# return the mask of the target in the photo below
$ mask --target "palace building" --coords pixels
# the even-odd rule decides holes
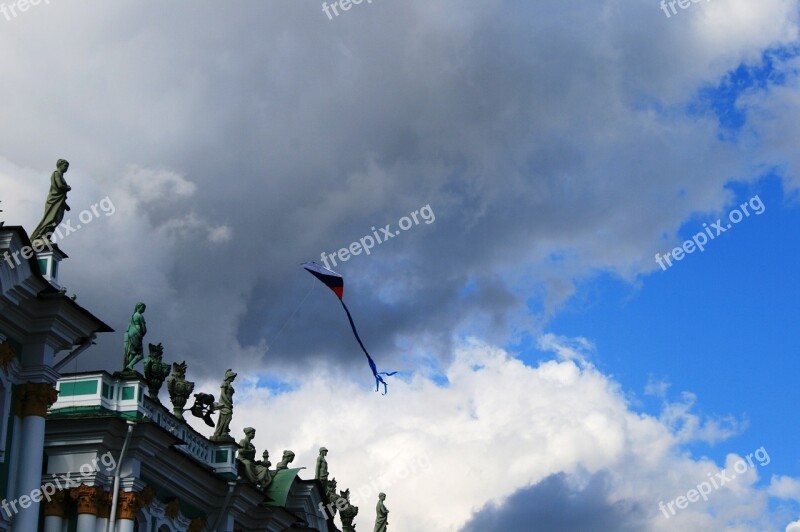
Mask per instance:
[[[352,518],[358,510],[334,490],[326,478],[301,479],[301,469],[289,464],[294,455],[288,450],[277,469],[270,469],[268,460],[256,461],[249,437],[242,448],[229,436],[206,438],[191,427],[182,416],[194,384],[185,380],[186,365],[161,363],[159,346],[151,346],[143,374],[129,370],[112,374],[102,370],[73,374],[61,372],[90,346],[99,334],[113,332],[109,326],[66,294],[59,283],[59,265],[68,256],[55,246],[31,241],[22,227],[0,226],[0,494],[0,531],[30,532],[235,531],[338,531],[331,511],[320,511],[332,503],[348,517],[342,529],[353,532]],[[157,396],[166,375],[173,408],[162,405]],[[201,413],[209,416],[209,405],[225,415],[225,410],[198,393]]]

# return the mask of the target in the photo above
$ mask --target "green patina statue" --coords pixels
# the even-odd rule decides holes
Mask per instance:
[[[184,361],[180,363],[173,363],[172,368],[172,374],[167,380],[167,386],[171,401],[173,405],[173,415],[180,420],[185,420],[183,413],[189,396],[192,394],[195,383],[186,380],[187,365]],[[213,402],[213,395],[211,399]]]
[[[315,474],[315,478],[321,480],[324,486],[327,490],[328,468],[326,458],[325,458],[328,452],[328,449],[324,447],[320,447],[319,451],[319,455],[316,462]]]
[[[59,159],[56,164],[57,168],[52,174],[49,194],[46,201],[44,214],[40,223],[31,235],[31,241],[42,240],[50,242],[52,234],[62,221],[64,216],[65,211],[69,211],[70,208],[67,203],[67,194],[71,189],[64,179],[64,174],[68,171],[69,163],[63,159]]]
[[[149,355],[144,361],[144,372],[149,392],[149,397],[159,403],[158,394],[165,380],[170,373],[170,365],[162,361],[163,355],[163,345],[160,343],[156,345],[148,343]]]
[[[337,485],[337,481],[333,478],[327,482],[326,491],[325,496],[329,504],[328,508],[332,511],[332,516],[336,516],[337,508],[336,503],[339,498],[336,489]]]
[[[234,441],[230,434],[230,423],[232,419],[233,409],[233,396],[235,392],[232,384],[237,374],[230,369],[227,369],[224,379],[220,387],[220,397],[216,406],[219,412],[216,428],[214,434],[210,439],[213,441]]]
[[[266,449],[262,454],[262,460],[255,463],[256,483],[257,487],[263,491],[266,491],[272,481],[272,474],[269,469],[271,463],[269,460],[269,454]]]
[[[376,520],[374,528],[374,532],[386,532],[388,525],[388,516],[389,510],[385,507],[384,501],[386,497],[385,493],[379,493],[379,500],[376,507]]]
[[[143,339],[147,332],[146,322],[143,315],[146,309],[146,305],[140,302],[136,304],[134,312],[124,336],[124,371],[133,371],[136,364],[143,359]]]
[[[269,469],[270,463],[268,450],[263,452],[261,461],[256,461],[255,458],[256,449],[252,442],[256,434],[256,430],[252,427],[246,427],[243,431],[246,437],[239,442],[240,449],[237,454],[238,468],[240,476],[252,484],[261,491],[265,491],[271,483],[272,479]]]
[[[282,460],[276,465],[276,470],[288,469],[288,465],[293,461],[295,457],[295,453],[290,450],[283,450]]]
[[[337,507],[341,508],[340,513],[340,517],[342,524],[342,532],[355,532],[355,525],[353,525],[353,519],[358,515],[358,506],[353,506],[350,502],[350,490],[348,489],[340,493],[340,499],[337,503]]]
[[[252,442],[256,434],[256,430],[252,427],[247,427],[243,429],[245,436],[239,443],[240,448],[237,453],[237,460],[239,464],[239,470],[240,476],[252,483],[256,484],[255,458],[256,450]]]

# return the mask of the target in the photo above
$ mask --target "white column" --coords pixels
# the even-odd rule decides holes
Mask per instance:
[[[96,523],[97,519],[95,515],[88,513],[78,514],[77,525],[77,532],[96,532]]]
[[[95,532],[106,532],[106,530],[108,523],[109,519],[107,518],[97,518]]]
[[[46,516],[44,519],[44,532],[62,532],[63,518],[59,516]]]
[[[16,387],[16,396],[22,418],[20,440],[21,441],[17,481],[17,491],[20,507],[27,498],[25,506],[15,518],[13,528],[14,532],[37,532],[39,517],[39,500],[30,497],[38,491],[41,499],[41,481],[45,427],[45,418],[48,408],[57,399],[57,393],[51,384],[27,382]]]
[[[11,460],[10,457],[18,457],[20,450],[20,435],[22,431],[22,418],[15,414],[13,418],[12,438],[10,448],[7,455],[9,458],[9,465],[7,489],[6,493],[9,495],[8,499],[13,499],[18,498],[18,494],[16,490],[17,482],[16,484],[19,462],[16,460]]]
[[[22,418],[22,429],[21,440],[26,443],[21,448],[18,473],[17,492],[20,498],[25,497],[30,498],[30,494],[36,490],[40,490],[45,426],[45,418],[34,415],[30,415]],[[31,503],[27,508],[21,509],[14,522],[14,532],[37,532],[39,513],[39,502],[31,499]]]
[[[117,532],[134,532],[134,521],[126,519],[121,519],[117,521]]]

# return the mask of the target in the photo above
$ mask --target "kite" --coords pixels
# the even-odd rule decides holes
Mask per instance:
[[[376,393],[382,383],[384,387],[384,396],[388,391],[388,386],[382,376],[392,376],[398,372],[378,372],[376,364],[369,354],[359,336],[350,313],[343,300],[344,285],[342,276],[341,275],[314,262],[307,262],[300,265],[329,288],[336,294],[346,313],[353,332],[355,337],[366,356],[370,367],[376,382]]]

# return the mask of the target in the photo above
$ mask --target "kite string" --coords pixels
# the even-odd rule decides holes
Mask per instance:
[[[271,344],[267,344],[268,349],[273,345],[280,336],[288,324],[295,316],[313,290],[316,284],[316,279],[312,279],[312,283],[311,287],[290,316],[279,330],[272,339]]]

